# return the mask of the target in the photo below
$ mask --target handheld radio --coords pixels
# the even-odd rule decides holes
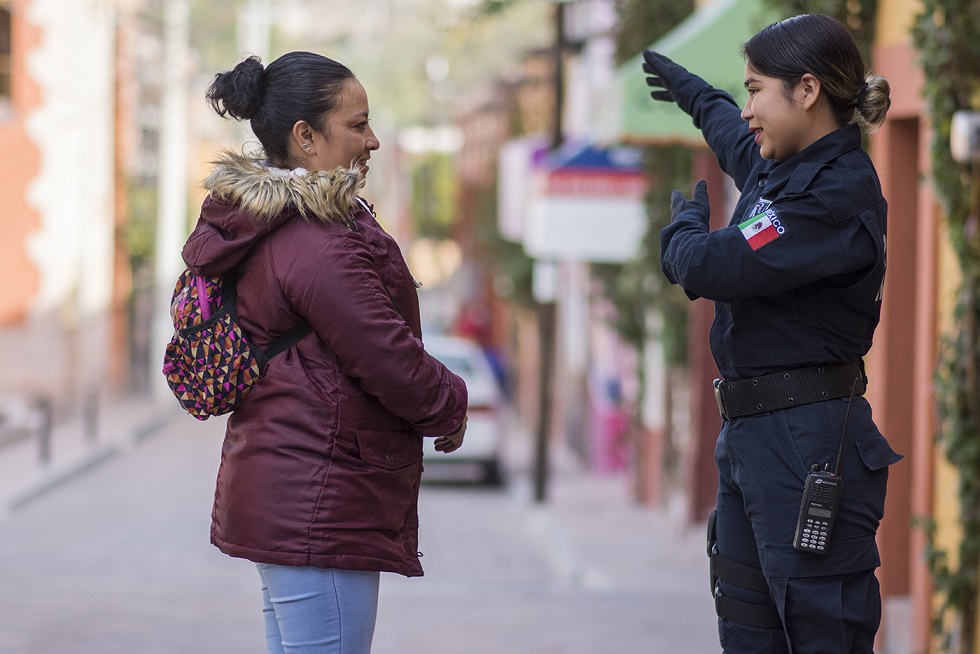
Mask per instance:
[[[828,549],[832,530],[843,492],[843,482],[840,472],[843,451],[848,421],[858,380],[856,378],[851,391],[834,469],[830,471],[827,463],[821,471],[819,464],[814,464],[805,481],[802,500],[793,542],[793,547],[798,550],[824,555]]]

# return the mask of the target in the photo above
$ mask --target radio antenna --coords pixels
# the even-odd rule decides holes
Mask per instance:
[[[834,476],[840,476],[840,472],[842,460],[843,449],[846,437],[847,426],[856,389],[859,379],[855,378],[851,389],[847,408],[844,419],[841,438],[837,454],[835,466],[833,472]]]

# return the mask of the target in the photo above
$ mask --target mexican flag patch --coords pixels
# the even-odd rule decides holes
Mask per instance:
[[[743,236],[754,251],[773,241],[785,233],[785,229],[772,208],[767,210],[748,219],[738,225]]]

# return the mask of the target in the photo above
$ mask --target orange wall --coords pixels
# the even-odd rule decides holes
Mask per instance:
[[[28,54],[41,40],[40,30],[27,24],[25,17],[30,0],[15,0],[11,4],[12,18],[12,115],[7,119],[0,118],[0,224],[0,231],[4,236],[0,241],[0,272],[4,281],[0,289],[0,325],[20,320],[26,315],[39,288],[40,280],[39,273],[27,256],[26,239],[40,227],[40,215],[27,204],[27,189],[40,170],[40,153],[25,132],[25,117],[41,103],[39,88],[28,78],[25,62]]]
[[[924,559],[925,535],[921,528],[912,526],[915,519],[932,516],[935,415],[932,383],[936,354],[937,292],[939,273],[937,269],[938,216],[930,185],[921,181],[927,179],[929,166],[929,132],[922,92],[924,80],[907,32],[918,6],[912,0],[887,0],[879,5],[874,68],[891,82],[891,106],[885,127],[873,138],[871,148],[889,205],[888,271],[882,321],[869,363],[887,383],[868,392],[880,427],[896,449],[907,457],[890,471],[886,516],[878,533],[883,567],[879,570],[883,599],[907,597],[911,600],[908,615],[885,615],[879,636],[900,634],[899,643],[881,643],[885,648],[907,646],[911,652],[929,651],[932,585]],[[901,625],[887,625],[889,618],[901,620]]]

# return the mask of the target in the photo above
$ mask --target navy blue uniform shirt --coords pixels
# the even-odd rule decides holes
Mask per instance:
[[[671,88],[680,105],[687,106],[724,172],[731,176],[741,194],[728,227],[709,232],[707,218],[692,210],[681,211],[661,233],[661,269],[671,282],[679,284],[691,299],[701,297],[715,301],[715,317],[709,344],[722,377],[732,381],[803,366],[850,362],[868,353],[879,317],[885,266],[886,205],[874,166],[862,146],[860,128],[852,124],[832,132],[781,163],[763,160],[733,98],[691,74]]]

